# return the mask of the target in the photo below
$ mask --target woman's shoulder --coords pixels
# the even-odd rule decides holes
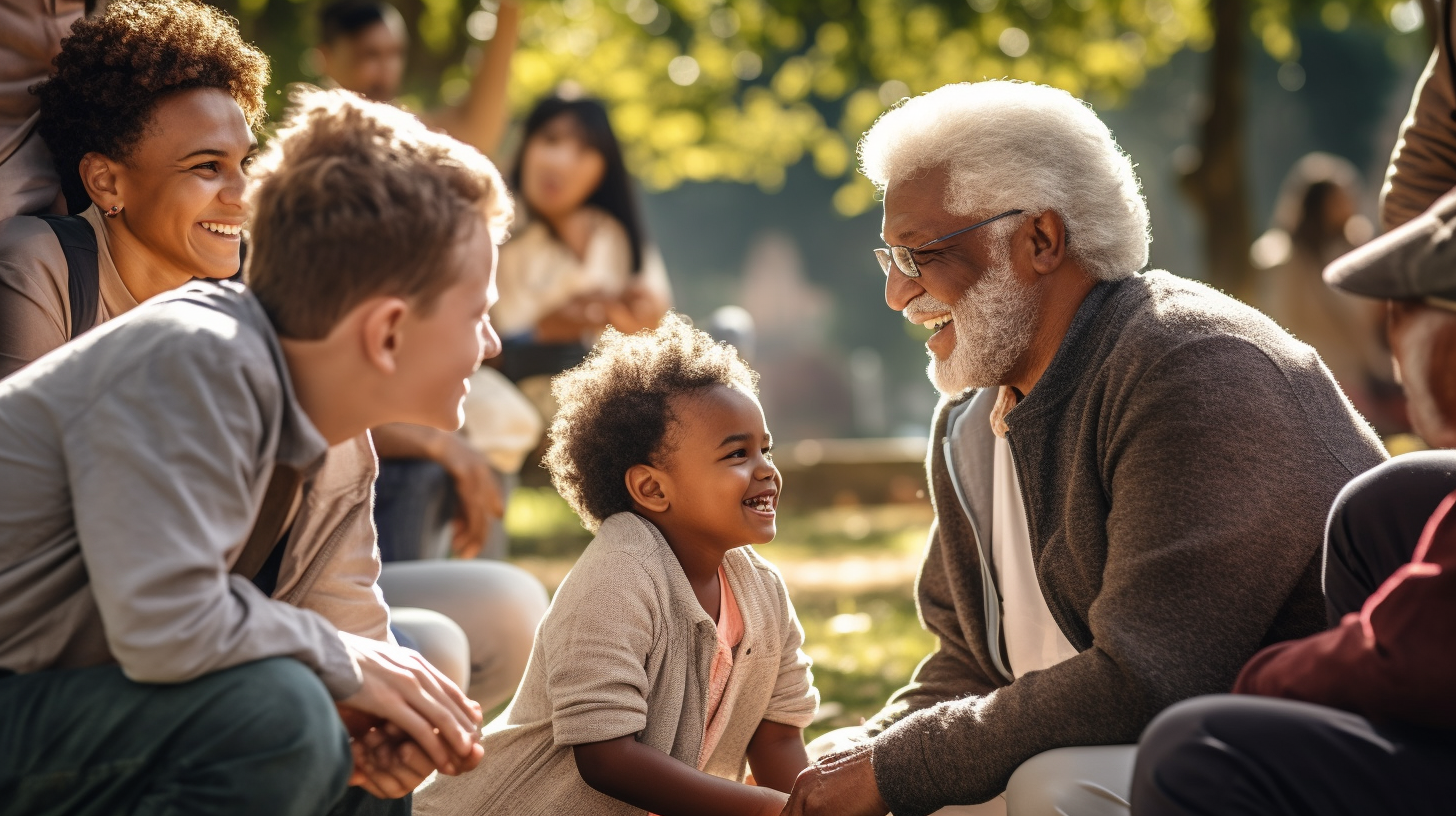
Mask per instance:
[[[15,216],[0,220],[0,280],[6,288],[25,292],[31,296],[45,295],[47,300],[60,298],[66,289],[68,273],[64,251],[56,234],[44,219],[34,216]]]
[[[13,263],[34,258],[48,260],[54,257],[63,262],[64,258],[59,239],[54,231],[44,218],[31,215],[18,215],[0,220],[0,260]]]

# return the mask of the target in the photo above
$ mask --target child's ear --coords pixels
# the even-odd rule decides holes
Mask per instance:
[[[400,345],[402,341],[402,322],[408,306],[404,300],[396,297],[380,297],[367,300],[357,308],[361,311],[359,322],[364,353],[369,364],[383,374],[392,375],[397,371]]]
[[[631,467],[625,474],[625,484],[634,503],[644,509],[656,513],[666,512],[671,506],[665,490],[663,474],[648,465],[639,464]]]

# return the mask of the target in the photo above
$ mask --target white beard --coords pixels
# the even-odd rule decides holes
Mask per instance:
[[[950,311],[954,321],[945,330],[955,331],[955,344],[949,358],[940,361],[932,352],[926,374],[942,394],[953,395],[973,387],[999,386],[1030,345],[1039,316],[1035,291],[1018,281],[1008,258],[988,269],[979,282],[968,289],[954,305],[946,305],[927,293],[914,299],[903,312],[907,315]]]

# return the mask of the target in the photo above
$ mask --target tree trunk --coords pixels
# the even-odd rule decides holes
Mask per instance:
[[[1244,0],[1214,0],[1215,38],[1208,75],[1210,106],[1201,130],[1202,150],[1200,163],[1184,177],[1184,188],[1202,217],[1208,282],[1228,293],[1248,301],[1253,283],[1249,255],[1251,239],[1245,141],[1246,121],[1246,68],[1243,53],[1248,24]]]

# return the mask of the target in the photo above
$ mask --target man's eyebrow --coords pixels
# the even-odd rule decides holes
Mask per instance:
[[[929,238],[924,238],[929,234],[920,228],[911,228],[902,234],[901,241],[902,239],[905,243],[901,245],[913,248],[925,242]],[[881,238],[888,246],[890,242],[882,233]]]

